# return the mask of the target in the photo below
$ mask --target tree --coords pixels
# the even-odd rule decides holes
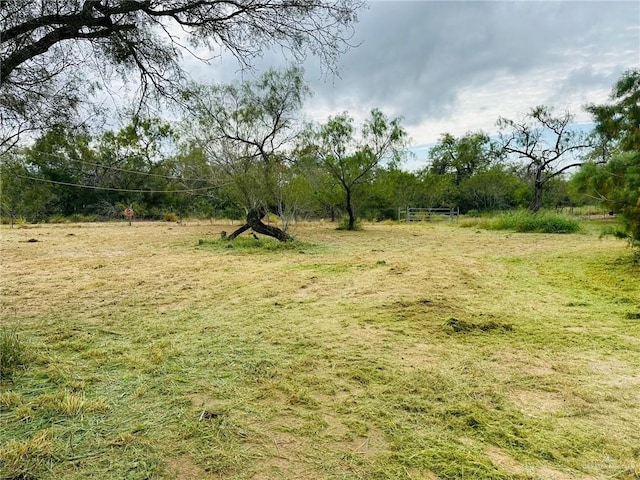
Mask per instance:
[[[186,92],[191,110],[196,116],[190,127],[192,139],[204,152],[213,171],[220,182],[232,184],[235,192],[235,200],[246,209],[246,223],[229,236],[231,240],[248,229],[283,241],[291,240],[291,236],[284,230],[262,222],[262,218],[271,212],[285,218],[288,206],[283,203],[283,187],[287,180],[286,176],[289,162],[287,151],[293,148],[296,139],[302,128],[300,114],[303,101],[310,93],[303,79],[303,73],[300,68],[292,67],[285,70],[269,70],[256,80],[233,85],[205,86],[194,86],[190,92]]]
[[[403,208],[420,205],[419,200],[422,186],[419,178],[413,173],[405,171],[393,164],[386,168],[378,168],[371,182],[363,187],[363,195],[361,211],[364,211],[365,218],[378,220],[387,219],[398,219],[398,208]]]
[[[135,203],[138,214],[162,204],[173,191],[205,191],[201,182],[196,185],[185,185],[185,181],[180,172],[172,172],[167,161],[173,151],[173,134],[169,125],[156,119],[139,119],[116,131],[105,131],[95,136],[81,129],[60,125],[46,131],[29,146],[12,150],[0,157],[0,164],[7,164],[4,174],[6,185],[21,184],[24,200],[22,208],[30,214],[20,214],[31,219],[42,218],[52,215],[97,214],[104,216],[121,215],[123,209],[115,205]],[[37,212],[32,208],[26,208],[27,203],[33,206],[36,202],[27,202],[28,196],[37,192],[42,198]],[[8,168],[12,163],[17,168]]]
[[[634,245],[640,244],[640,70],[629,70],[624,73],[614,86],[610,98],[611,102],[604,105],[590,105],[586,108],[593,116],[596,123],[596,131],[604,142],[607,161],[605,165],[592,162],[584,165],[573,180],[580,190],[605,202],[611,210],[622,215],[626,233]]]
[[[36,139],[31,146],[20,149],[21,156],[29,173],[27,180],[32,183],[41,183],[40,189],[45,186],[49,191],[48,201],[42,204],[42,208],[37,215],[47,217],[54,214],[69,215],[76,213],[85,205],[94,203],[94,192],[88,189],[79,188],[74,185],[87,185],[87,179],[92,175],[93,167],[81,162],[94,160],[93,153],[90,147],[91,137],[87,132],[80,129],[72,129],[64,125],[59,125],[48,130]]]
[[[431,161],[431,172],[439,175],[453,174],[457,185],[464,179],[488,168],[497,155],[487,135],[483,132],[473,132],[457,138],[448,133],[442,135],[437,145],[431,148],[429,152],[429,157]]]
[[[578,156],[587,152],[594,147],[594,142],[586,135],[570,127],[574,117],[567,111],[557,117],[551,108],[544,106],[533,107],[519,122],[501,117],[497,123],[501,130],[500,137],[503,152],[527,161],[527,171],[533,182],[533,198],[529,207],[532,212],[537,212],[542,205],[544,188],[548,181],[573,168],[578,167],[585,162]]]
[[[325,168],[317,162],[317,159],[304,146],[295,153],[295,161],[293,166],[297,174],[304,177],[308,186],[311,195],[316,206],[315,212],[317,217],[322,218],[329,218],[332,223],[340,216],[340,209],[342,202],[342,194],[340,186],[334,177],[327,172]]]
[[[354,194],[359,186],[368,182],[375,171],[383,162],[399,162],[406,152],[407,134],[401,125],[401,119],[397,118],[390,120],[378,109],[373,109],[369,118],[363,124],[358,135],[353,125],[353,119],[346,112],[329,119],[327,123],[317,128],[312,127],[307,136],[305,149],[340,185],[344,193],[344,203],[348,216],[347,230],[356,229],[356,219],[353,201]]]
[[[460,207],[462,211],[466,212],[470,210],[485,211],[493,211],[502,210],[515,207],[517,202],[516,195],[518,190],[523,183],[515,174],[500,166],[494,166],[494,167],[476,174],[463,180],[459,186],[459,191],[458,195]]]
[[[616,144],[621,152],[640,152],[640,70],[633,69],[625,72],[613,87],[610,97],[612,103],[603,105],[590,105],[586,108],[593,116],[596,123],[596,131],[605,141]]]
[[[420,170],[417,174],[421,184],[420,196],[418,205],[430,207],[452,207],[457,205],[458,187],[455,183],[453,178],[449,175],[439,175],[431,172],[429,168],[425,168]]]
[[[363,0],[266,0],[237,2],[232,0],[8,0],[0,2],[1,29],[0,44],[0,149],[9,149],[25,131],[45,128],[65,116],[69,118],[95,89],[105,85],[114,74],[126,79],[132,72],[140,81],[139,98],[142,103],[153,93],[174,99],[184,73],[179,63],[180,54],[189,51],[185,44],[208,48],[214,56],[223,51],[230,52],[245,68],[268,47],[279,46],[292,53],[297,60],[309,53],[318,56],[327,69],[334,70],[338,56],[348,49],[353,25],[357,19],[357,11],[364,6]]]
[[[12,227],[18,217],[30,221],[37,220],[54,197],[50,184],[36,183],[29,180],[33,173],[30,168],[26,165],[21,151],[16,150],[2,156],[0,160],[0,215],[4,218],[9,217]]]

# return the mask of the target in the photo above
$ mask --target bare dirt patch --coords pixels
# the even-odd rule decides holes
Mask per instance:
[[[564,471],[549,466],[532,464],[524,465],[512,457],[505,451],[497,447],[491,446],[485,452],[494,465],[510,473],[538,480],[595,480],[599,477],[588,476],[575,471]]]
[[[168,459],[167,462],[167,469],[169,473],[174,480],[200,480],[208,478],[211,478],[203,468],[193,463],[189,457],[185,456],[181,456]]]
[[[535,390],[522,390],[514,389],[509,392],[509,398],[514,402],[518,409],[527,415],[534,417],[549,414],[554,414],[559,412],[566,408],[567,404],[567,400],[560,393]]]

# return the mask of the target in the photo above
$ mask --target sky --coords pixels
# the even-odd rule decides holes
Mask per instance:
[[[390,117],[400,117],[412,140],[415,167],[424,162],[429,148],[446,132],[459,136],[468,132],[481,130],[493,136],[497,131],[496,122],[499,117],[516,119],[533,107],[543,104],[560,111],[568,110],[574,114],[577,123],[590,122],[590,116],[582,110],[585,104],[606,102],[615,82],[626,69],[640,68],[640,1],[412,1],[374,0],[360,13],[352,43],[357,45],[339,60],[340,77],[323,77],[315,58],[305,61],[306,78],[314,94],[305,107],[305,115],[312,120],[323,123],[330,116],[346,111],[358,121],[364,119],[372,108],[379,108]],[[218,82],[228,82],[239,78],[237,62],[223,56],[206,64],[186,58],[188,68],[195,79]],[[255,63],[255,74],[286,62],[280,52],[268,52]]]

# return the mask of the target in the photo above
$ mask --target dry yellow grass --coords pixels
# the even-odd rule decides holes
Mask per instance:
[[[590,235],[509,234],[449,225],[367,225],[362,232],[337,231],[329,224],[296,225],[295,235],[304,242],[289,250],[273,251],[230,248],[198,240],[215,238],[230,225],[192,222],[182,225],[157,223],[53,225],[1,230],[1,323],[15,326],[31,352],[30,364],[12,379],[4,379],[0,460],[11,467],[3,479],[26,474],[43,478],[407,478],[637,478],[640,474],[640,354],[640,284],[638,268],[624,261],[628,254],[623,243]],[[477,326],[508,325],[513,328],[455,333],[446,323],[452,317]]]

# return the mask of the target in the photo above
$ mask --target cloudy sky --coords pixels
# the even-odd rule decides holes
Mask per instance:
[[[325,121],[328,116],[347,111],[357,119],[361,119],[375,106],[390,116],[401,116],[413,140],[418,157],[424,156],[419,146],[433,144],[444,131],[459,135],[481,129],[490,134],[495,133],[495,123],[499,116],[514,118],[534,106],[543,104],[574,113],[578,122],[589,122],[589,117],[581,110],[584,104],[606,101],[612,86],[625,69],[640,68],[640,3],[633,1],[375,1],[360,14],[353,42],[359,45],[340,59],[340,78],[324,78],[312,58],[305,66],[307,79],[315,95],[308,103],[306,113],[312,120]],[[237,66],[229,58],[213,60],[210,65],[191,63],[194,78],[227,81],[237,73]],[[271,65],[284,62],[279,54],[268,54],[255,64],[257,72]]]

